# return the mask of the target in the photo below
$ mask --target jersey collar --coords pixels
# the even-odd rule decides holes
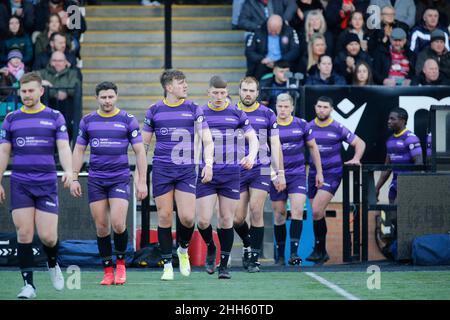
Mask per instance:
[[[237,105],[238,109],[239,109],[245,112],[252,112],[258,109],[260,105],[259,101],[258,103],[257,101],[254,106],[250,108],[244,107],[242,105],[240,100]]]
[[[177,107],[184,103],[185,101],[185,99],[182,99],[178,102],[174,104],[169,104],[165,98],[164,97],[163,102],[164,104],[170,107]]]
[[[328,126],[335,120],[330,117],[329,121],[328,122],[324,124],[320,124],[317,117],[316,119],[315,117],[315,121],[314,119],[316,125],[319,127],[323,128]]]
[[[32,110],[28,109],[24,106],[23,105],[20,109],[23,113],[30,114],[36,114],[44,110],[45,109],[45,105],[41,103],[40,106],[40,108],[36,110]]]
[[[408,129],[406,127],[405,129],[400,132],[401,133],[395,134],[394,132],[394,137],[397,138],[403,135]]]
[[[213,106],[209,101],[207,105],[209,109],[210,109],[217,112],[219,111],[223,111],[224,110],[228,107],[229,103],[228,101],[227,101],[224,106],[220,107],[217,107]]]
[[[294,117],[292,116],[290,116],[290,118],[288,122],[284,123],[280,123],[278,120],[277,118],[277,124],[281,126],[289,126],[293,121]]]
[[[116,110],[114,112],[110,113],[105,113],[100,110],[97,110],[97,114],[101,116],[102,117],[108,118],[116,116],[120,111],[119,107],[118,109],[117,107]]]

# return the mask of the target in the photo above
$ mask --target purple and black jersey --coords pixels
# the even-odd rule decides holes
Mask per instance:
[[[168,105],[164,99],[156,103],[149,108],[145,117],[143,130],[151,133],[155,133],[156,137],[156,143],[153,160],[153,164],[172,167],[185,166],[183,167],[195,166],[194,157],[194,142],[195,132],[209,127],[204,117],[202,108],[190,100],[182,100],[179,104],[173,105]]]
[[[310,127],[313,131],[313,134],[320,153],[323,172],[324,176],[335,175],[341,176],[343,171],[343,163],[341,153],[342,141],[351,144],[357,136],[335,120],[330,118],[329,124],[321,125],[317,122],[317,118],[308,123]],[[316,169],[311,156],[310,158],[310,167],[312,172],[315,173]]]
[[[67,129],[63,115],[58,111],[52,109],[41,104],[41,108],[35,112],[31,112],[24,107],[7,115],[3,123],[1,134],[1,143],[7,143],[11,144],[13,157],[11,178],[24,183],[45,184],[56,182],[57,177],[54,157],[57,140],[68,140]]]
[[[401,133],[392,135],[386,142],[387,154],[392,164],[414,164],[414,158],[419,155],[422,155],[422,150],[419,138],[412,132],[406,129],[401,132]],[[394,169],[394,179],[396,179],[397,173]]]
[[[254,169],[260,166],[269,167],[270,163],[270,150],[269,146],[270,142],[270,137],[277,136],[279,135],[277,120],[274,112],[265,106],[258,103],[252,108],[245,108],[241,106],[240,102],[236,105],[239,109],[245,112],[249,120],[250,124],[256,132],[260,146],[259,147],[259,152],[253,168]],[[249,146],[247,140],[245,143],[245,155],[248,155],[249,151]]]
[[[214,174],[221,173],[225,174],[230,173],[239,173],[239,168],[240,168],[238,156],[237,141],[238,137],[253,129],[247,116],[246,113],[240,110],[234,105],[228,105],[228,102],[223,108],[215,108],[209,103],[202,107],[203,111],[208,123],[214,142],[215,151],[214,154],[214,163],[213,170]],[[201,162],[200,169],[204,168],[204,162]]]
[[[278,124],[280,140],[282,147],[283,154],[285,175],[290,175],[305,174],[305,159],[304,155],[306,143],[314,139],[314,134],[312,128],[310,128],[308,123],[304,120],[296,117],[291,117],[291,121],[287,124]]]
[[[118,109],[115,113],[109,116],[105,116],[100,114],[96,111],[90,113],[83,117],[80,123],[79,135],[76,143],[85,146],[90,145],[91,149],[89,173],[89,177],[96,178],[109,179],[121,177],[129,177],[128,147],[130,143],[134,144],[142,142],[142,137],[139,130],[139,126],[138,122],[134,116],[124,111]]]

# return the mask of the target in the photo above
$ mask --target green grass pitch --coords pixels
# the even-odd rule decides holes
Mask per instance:
[[[304,272],[263,272],[256,274],[250,274],[240,271],[233,271],[231,280],[217,280],[217,274],[209,275],[201,271],[194,271],[190,277],[183,277],[177,271],[173,282],[164,282],[160,280],[161,270],[135,271],[128,269],[127,285],[121,286],[115,286],[103,287],[98,284],[102,277],[102,271],[81,271],[80,289],[65,289],[61,292],[56,292],[51,285],[47,272],[43,271],[35,271],[34,280],[37,290],[37,299],[46,300],[91,300],[112,299],[123,300],[127,299],[138,300],[148,299],[153,300],[165,299],[184,300],[193,300],[202,299],[209,300],[230,299],[234,300],[245,299],[269,300],[284,299],[288,300],[317,299],[325,299],[338,300],[346,298],[333,290],[307,275],[306,267]],[[364,300],[371,299],[441,299],[450,300],[450,271],[416,271],[412,272],[381,272],[380,289],[368,290],[367,281],[370,274],[363,272],[314,272],[319,276],[336,285],[352,295]],[[11,299],[15,298],[22,285],[21,277],[18,271],[0,271],[0,300]],[[66,282],[70,275],[63,270]]]

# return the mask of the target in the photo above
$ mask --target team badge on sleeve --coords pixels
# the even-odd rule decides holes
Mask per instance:
[[[134,130],[132,133],[132,137],[135,138],[138,136],[138,130]]]
[[[203,123],[204,117],[203,116],[199,116],[197,119],[197,122],[201,123],[202,121]]]
[[[62,132],[66,132],[67,131],[67,127],[64,125],[63,124],[60,128],[61,133]]]

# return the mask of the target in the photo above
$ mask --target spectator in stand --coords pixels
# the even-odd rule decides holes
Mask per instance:
[[[323,13],[324,8],[320,0],[296,0],[297,8],[296,13],[293,18],[290,22],[290,26],[292,26],[299,34],[303,33],[305,25],[307,15],[312,11],[319,10]]]
[[[333,71],[333,66],[332,59],[329,55],[324,55],[319,58],[319,62],[317,67],[317,71],[313,74],[307,76],[306,80],[305,85],[346,85],[347,83],[345,79],[341,76]]]
[[[255,32],[265,24],[270,16],[275,15],[279,15],[285,22],[291,21],[296,11],[296,6],[294,0],[246,0],[242,7],[242,9],[239,18],[239,28],[251,32]]]
[[[275,62],[279,60],[285,60],[289,63],[291,67],[297,63],[300,53],[300,48],[298,36],[295,30],[283,23],[282,17],[273,14],[269,19],[257,32],[250,34],[247,41],[245,53],[246,55],[248,68],[247,73],[248,76],[253,76],[259,80],[264,74],[272,72]]]
[[[429,8],[424,11],[423,17],[423,21],[411,30],[410,50],[417,54],[430,44],[430,36],[433,31],[437,29],[440,29],[445,32],[445,45],[447,50],[450,50],[449,45],[448,32],[445,28],[438,26],[439,18],[439,13],[437,9]]]
[[[411,85],[418,86],[427,86],[446,85],[450,85],[449,79],[442,74],[439,70],[439,66],[437,61],[429,57],[424,63],[422,71],[419,76],[412,80]]]
[[[328,25],[329,30],[333,32],[337,36],[343,30],[347,29],[351,13],[355,11],[366,12],[370,2],[370,0],[329,0],[324,14]]]
[[[61,18],[58,14],[54,13],[49,16],[48,23],[46,29],[41,33],[37,36],[35,44],[35,56],[37,56],[41,53],[47,50],[50,40],[51,35],[57,32],[63,34],[66,38],[66,47],[70,50],[71,46],[72,38],[70,34],[65,32],[65,28],[62,24]]]
[[[419,76],[423,68],[424,63],[427,59],[431,58],[438,61],[440,73],[441,73],[448,78],[450,78],[450,53],[445,47],[445,34],[442,30],[434,30],[431,34],[431,40],[430,46],[421,51],[417,58],[416,65],[415,63],[416,76]]]
[[[14,89],[10,89],[7,87],[13,87],[13,84],[14,86],[16,80],[12,74],[10,74],[8,69],[6,66],[2,68],[0,68],[0,102],[13,102],[14,100]]]
[[[54,89],[47,89],[50,90],[50,95],[49,105],[55,109],[61,111],[68,125],[68,129],[69,137],[72,137],[73,111],[72,109],[75,90],[66,88],[73,88],[80,85],[80,81],[77,72],[74,70],[69,68],[69,65],[63,52],[56,51],[52,53],[50,63],[45,69],[39,70],[39,73],[43,80],[42,85]]]
[[[0,41],[2,38],[2,36],[7,34],[8,30],[8,21],[12,16],[16,16],[22,19],[25,32],[31,34],[34,30],[34,22],[35,20],[33,3],[31,1],[23,0],[0,0]]]
[[[16,49],[12,49],[8,54],[7,58],[8,62],[6,68],[8,69],[8,73],[14,76],[15,81],[13,82],[19,82],[22,77],[25,73],[25,66],[22,61],[23,60],[23,56],[20,50]]]
[[[260,97],[261,103],[276,112],[276,101],[279,94],[287,92],[286,90],[287,86],[287,80],[286,73],[290,71],[290,67],[289,63],[283,60],[280,60],[275,63],[273,71],[273,76],[260,82],[260,90],[261,94]],[[264,88],[273,88],[270,90],[264,90]]]
[[[318,33],[323,35],[325,39],[326,44],[327,54],[332,55],[334,46],[334,38],[332,33],[327,30],[327,25],[325,19],[321,10],[313,10],[307,14],[304,28],[304,32],[299,34],[301,38],[301,44],[305,43],[305,47],[310,42],[313,35]]]
[[[54,32],[50,37],[49,45],[47,46],[46,50],[37,55],[34,62],[33,66],[33,70],[38,70],[46,68],[50,60],[52,53],[56,51],[63,52],[66,58],[69,63],[69,68],[76,68],[77,66],[76,56],[67,49],[67,44],[65,35],[59,32]]]
[[[317,70],[317,65],[320,57],[325,54],[330,55],[326,52],[327,46],[325,38],[322,34],[318,33],[314,34],[308,44],[308,49],[306,53],[302,58],[300,64],[299,71],[305,74],[314,74]]]
[[[239,29],[239,19],[242,8],[245,1],[246,0],[233,0],[232,5],[232,30]]]
[[[450,4],[448,0],[417,0],[416,11],[416,21],[420,21],[422,19],[424,11],[428,8],[436,8],[439,12],[439,24],[447,29],[450,23]]]
[[[357,63],[361,61],[365,61],[367,63],[372,67],[372,60],[370,56],[365,52],[361,50],[360,42],[359,38],[356,34],[352,33],[348,33],[344,39],[344,43],[345,49],[338,53],[334,63],[336,72],[343,76],[346,80],[347,83],[351,83],[354,70]]]
[[[397,86],[401,85],[405,86],[410,85],[411,80],[414,75],[414,67],[413,63],[414,59],[413,54],[406,46],[407,40],[407,36],[404,30],[400,28],[395,28],[392,32],[390,38],[390,47],[381,46],[377,48],[373,55],[374,60],[372,69],[375,83],[380,85],[391,86]]]
[[[364,61],[360,61],[360,62],[356,64],[355,70],[353,76],[353,80],[352,84],[356,86],[360,86],[373,85],[373,79],[371,67],[365,62]]]
[[[72,49],[75,53],[76,57],[80,57],[79,51],[80,51],[80,41],[81,34],[85,32],[87,28],[85,18],[80,14],[80,28],[70,28],[68,25],[69,21],[68,17],[67,8],[72,5],[79,6],[79,2],[75,0],[45,0],[39,2],[36,6],[36,16],[40,18],[36,20],[35,30],[43,32],[45,30],[50,14],[55,13],[60,15],[63,26],[67,27],[67,31],[72,37],[73,43],[74,45]]]
[[[409,29],[408,25],[395,19],[395,8],[390,5],[385,5],[381,10],[381,20],[380,29],[374,29],[371,34],[368,44],[368,51],[371,55],[379,46],[384,46],[388,47],[390,45],[390,41],[389,41],[392,30],[396,28],[402,28],[408,35]]]
[[[20,50],[23,55],[23,62],[28,66],[31,64],[33,56],[33,48],[31,40],[29,36],[25,32],[23,27],[22,22],[19,17],[13,16],[9,20],[9,30],[7,36],[5,40],[1,41],[0,46],[0,64],[6,64],[7,60],[7,55],[10,50],[15,48]]]
[[[365,27],[364,16],[362,12],[358,11],[354,11],[351,15],[347,29],[341,32],[337,39],[335,49],[335,54],[337,54],[345,49],[343,44],[348,33],[352,33],[356,34],[359,38],[362,51],[368,52],[368,42],[369,36],[368,32]]]
[[[371,0],[369,5],[376,5],[380,8],[384,8],[386,6],[393,6],[395,9],[395,20],[405,23],[410,28],[414,27],[416,20],[415,21],[416,13],[416,6],[413,0]]]

